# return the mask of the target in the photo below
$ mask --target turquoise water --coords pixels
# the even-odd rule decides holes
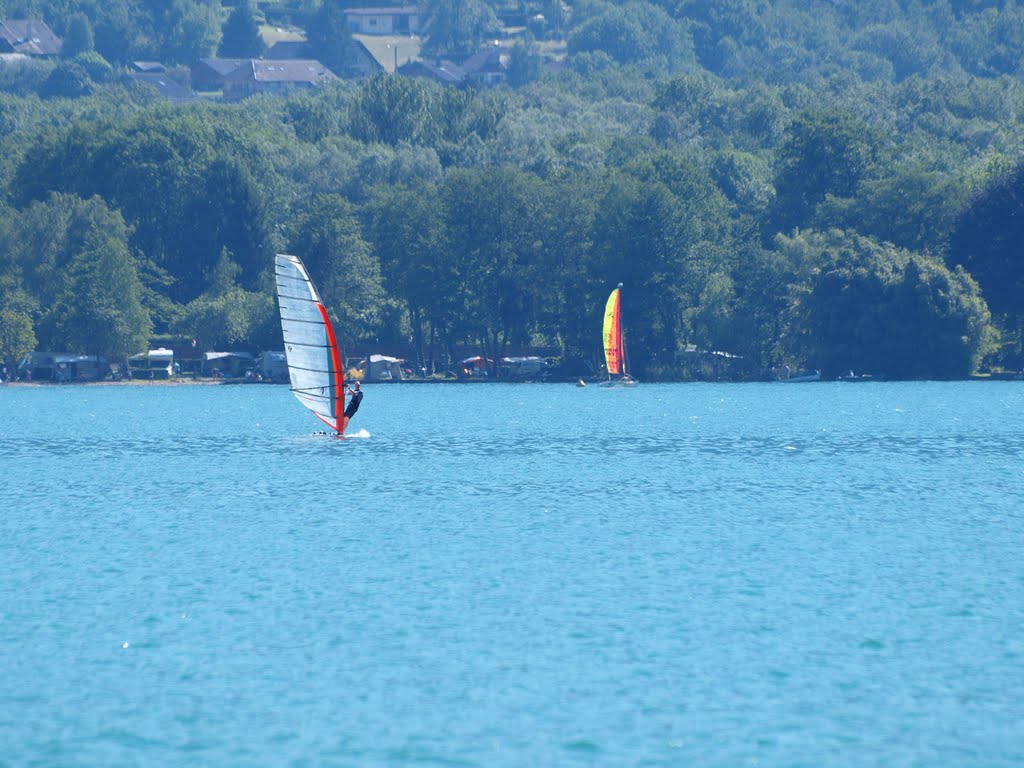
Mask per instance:
[[[107,766],[859,766],[1024,766],[1024,384],[1008,383],[649,385],[623,392],[559,385],[371,385],[354,424],[364,436],[342,441],[312,434],[319,425],[282,386],[0,388],[0,766]]]

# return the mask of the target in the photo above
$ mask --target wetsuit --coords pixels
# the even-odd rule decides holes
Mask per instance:
[[[353,391],[350,401],[343,415],[348,419],[352,418],[359,408],[363,395],[362,389]]]

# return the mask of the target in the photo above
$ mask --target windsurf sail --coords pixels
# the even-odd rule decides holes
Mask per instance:
[[[620,283],[617,288],[612,291],[606,303],[603,331],[604,347],[607,371],[610,377],[624,373],[623,364],[623,354],[620,312],[620,295],[622,284]]]
[[[343,434],[345,429],[345,391],[343,362],[336,336],[327,312],[301,260],[297,256],[277,254],[275,264],[276,281],[286,358],[292,391],[300,402],[337,433]]]

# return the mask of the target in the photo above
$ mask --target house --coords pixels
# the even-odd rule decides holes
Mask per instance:
[[[131,72],[142,73],[166,73],[166,66],[159,62],[147,61],[133,61],[130,66]]]
[[[34,19],[24,20],[17,20],[7,19],[0,22],[0,53],[21,53],[35,57],[56,57],[60,54],[63,43],[43,21]]]
[[[165,73],[157,72],[131,72],[124,76],[125,81],[145,84],[154,87],[160,96],[176,103],[190,102],[196,98],[192,91],[171,79]]]
[[[417,6],[413,5],[393,7],[373,7],[351,8],[344,10],[350,33],[372,35],[413,34],[419,33],[419,14]]]
[[[443,85],[460,85],[465,79],[465,73],[459,65],[447,60],[438,60],[433,62],[422,60],[406,63],[398,68],[398,74],[405,76],[426,78]]]
[[[421,48],[421,39],[416,36],[405,36],[385,35],[375,36],[354,34],[351,39],[356,43],[359,50],[373,58],[374,66],[366,74],[374,74],[380,71],[384,71],[393,74],[404,64],[418,59]]]
[[[383,63],[377,59],[372,50],[361,40],[353,35],[353,50],[354,54],[348,68],[348,73],[353,76],[359,77],[372,76],[386,70]]]
[[[484,86],[492,86],[504,82],[511,57],[511,48],[496,43],[468,57],[461,65],[467,81]]]
[[[191,74],[192,86],[195,91],[217,91],[223,88],[225,78],[240,67],[249,63],[250,59],[234,59],[213,58],[209,59],[202,59],[196,64],[191,67]]]
[[[225,77],[223,81],[224,99],[229,100],[240,100],[256,93],[282,93],[297,89],[309,89],[337,79],[336,75],[317,60],[254,60],[249,60]]]

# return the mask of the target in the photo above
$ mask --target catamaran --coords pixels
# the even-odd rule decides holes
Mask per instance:
[[[275,261],[275,272],[286,359],[292,391],[300,402],[339,435],[343,437],[347,421],[345,414],[345,387],[343,362],[336,335],[326,309],[301,260],[297,256],[278,254]]]
[[[599,385],[603,387],[635,387],[638,383],[627,371],[627,362],[624,337],[621,326],[621,294],[622,282],[611,293],[606,304],[603,329],[603,339],[608,379]]]

